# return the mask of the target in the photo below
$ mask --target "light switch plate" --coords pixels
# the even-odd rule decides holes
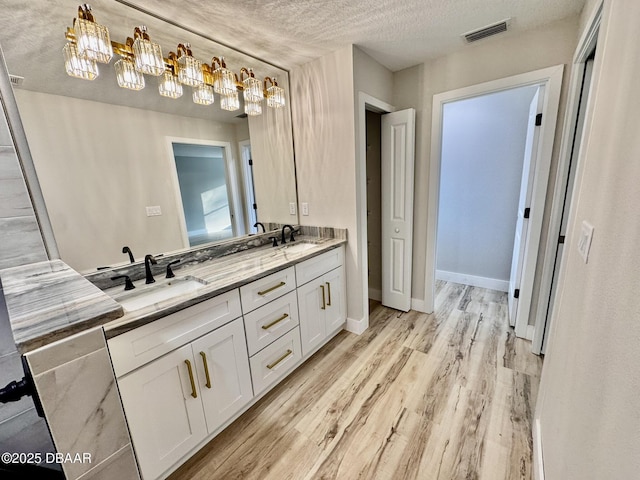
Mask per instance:
[[[296,205],[294,202],[290,202],[289,205],[289,211],[290,215],[296,215]]]
[[[579,252],[583,259],[586,264],[588,259],[589,252],[592,240],[594,228],[592,225],[585,221],[582,222],[581,230],[578,242],[578,248]]]
[[[308,216],[309,214],[309,207],[308,203],[304,202],[301,205],[302,215],[304,216]]]
[[[147,206],[146,209],[146,213],[148,217],[153,216],[158,216],[162,215],[161,208],[160,206]]]

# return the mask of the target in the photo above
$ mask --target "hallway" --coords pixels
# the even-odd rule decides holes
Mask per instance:
[[[466,479],[507,480],[532,478],[532,445],[531,426],[542,360],[531,353],[529,342],[517,339],[507,322],[506,293],[437,281],[435,315],[427,315],[412,311],[405,314],[375,304],[371,312],[370,328],[360,336],[343,331],[171,476],[171,480],[186,479],[373,479]]]

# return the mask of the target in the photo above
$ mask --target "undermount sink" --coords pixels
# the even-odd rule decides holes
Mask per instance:
[[[317,245],[313,243],[308,243],[303,243],[287,244],[281,249],[285,253],[301,253],[317,247]]]
[[[121,297],[116,299],[126,311],[134,311],[164,301],[186,294],[194,292],[204,287],[206,284],[200,280],[190,277],[185,277],[172,280],[165,283],[153,284],[142,287],[139,291],[129,292]]]

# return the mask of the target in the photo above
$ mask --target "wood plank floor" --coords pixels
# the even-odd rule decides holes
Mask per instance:
[[[532,419],[542,361],[530,352],[530,343],[516,338],[507,321],[506,293],[438,281],[436,292],[436,311],[432,316],[415,312],[403,313],[375,304],[370,313],[370,328],[360,336],[343,331],[171,476],[171,480],[190,479],[292,479],[394,479],[446,480],[457,479],[507,480],[532,478]]]

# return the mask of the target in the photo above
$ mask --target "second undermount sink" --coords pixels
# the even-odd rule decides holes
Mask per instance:
[[[157,303],[172,299],[182,295],[194,292],[204,287],[205,283],[192,277],[183,277],[162,283],[146,285],[137,291],[133,291],[116,299],[126,311],[133,311],[141,309]]]

